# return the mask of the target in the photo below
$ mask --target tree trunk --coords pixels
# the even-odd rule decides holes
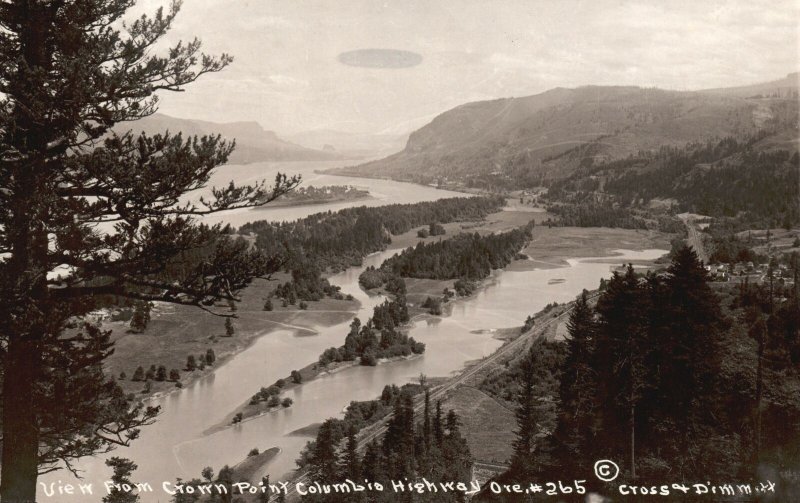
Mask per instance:
[[[763,390],[763,356],[765,343],[763,331],[759,331],[759,336],[757,342],[757,365],[756,374],[755,409],[754,456],[754,460],[756,470],[760,458],[761,442],[762,405],[761,405]],[[769,326],[767,322],[767,331]]]
[[[630,449],[631,471],[632,480],[636,480],[635,457],[635,405],[632,399],[631,401],[630,412],[630,420],[631,424],[630,433]]]
[[[38,461],[39,433],[34,404],[34,384],[41,363],[35,341],[27,337],[11,337],[9,341],[3,385],[3,440],[0,497],[3,503],[13,503],[34,502],[36,498],[36,482],[38,474]]]

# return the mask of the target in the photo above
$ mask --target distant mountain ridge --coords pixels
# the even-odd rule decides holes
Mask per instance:
[[[318,129],[286,135],[290,141],[309,148],[322,149],[328,147],[333,149],[340,154],[361,157],[375,157],[379,155],[388,155],[402,149],[407,141],[408,134],[353,133],[327,129]]]
[[[266,130],[256,122],[215,123],[215,122],[176,118],[158,113],[135,122],[121,124],[115,129],[119,132],[125,131],[142,132],[149,134],[163,133],[167,131],[174,133],[181,132],[186,136],[219,134],[229,140],[236,140],[236,147],[229,160],[229,164],[247,164],[255,162],[276,161],[320,161],[337,160],[345,157],[338,153],[312,149],[295,144],[280,138],[275,132]]]
[[[533,96],[468,103],[442,113],[425,126],[413,132],[403,150],[383,159],[334,171],[353,175],[383,177],[426,183],[443,181],[451,185],[476,186],[519,185],[541,185],[568,176],[586,162],[620,159],[644,150],[653,150],[665,146],[679,146],[708,139],[747,135],[764,128],[785,128],[796,122],[798,109],[796,89],[791,93],[792,82],[797,82],[797,74],[792,74],[785,79],[755,86],[699,91],[671,91],[652,88],[613,86],[589,86],[572,89],[558,88]]]
[[[800,72],[789,73],[785,78],[762,83],[729,88],[723,88],[711,89],[700,91],[706,93],[716,93],[744,97],[770,97],[797,98],[800,87]]]

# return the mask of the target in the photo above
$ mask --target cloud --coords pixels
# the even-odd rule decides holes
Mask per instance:
[[[339,62],[345,65],[350,66],[370,68],[387,68],[391,69],[412,67],[420,64],[423,59],[422,55],[410,51],[391,49],[360,49],[351,51],[340,53],[337,58]]]
[[[169,41],[202,37],[207,53],[232,53],[236,62],[220,74],[206,76],[182,94],[163,93],[163,113],[218,121],[257,120],[268,128],[289,132],[340,125],[355,130],[376,130],[409,124],[472,100],[535,94],[556,87],[571,87],[589,84],[655,86],[672,89],[698,89],[731,86],[775,79],[798,69],[800,0],[752,0],[744,3],[727,0],[668,0],[656,3],[636,0],[500,0],[496,2],[461,0],[378,2],[371,0],[348,0],[334,3],[321,0],[270,0],[234,2],[227,0],[194,0],[185,3]],[[149,10],[168,0],[142,0]]]

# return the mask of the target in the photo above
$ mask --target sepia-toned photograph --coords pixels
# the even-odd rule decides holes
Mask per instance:
[[[0,503],[592,503],[643,502],[800,503],[800,0],[0,0]]]

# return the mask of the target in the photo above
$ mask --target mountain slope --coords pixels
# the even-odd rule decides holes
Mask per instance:
[[[798,98],[798,92],[800,89],[800,73],[796,72],[788,75],[784,78],[768,82],[738,87],[703,90],[702,93],[712,93],[721,94],[729,96],[748,97],[754,98],[769,97]]]
[[[204,121],[174,118],[163,114],[156,114],[135,122],[123,124],[116,128],[118,132],[131,130],[135,133],[142,132],[149,134],[163,133],[167,131],[174,133],[182,132],[186,136],[219,134],[229,140],[236,139],[236,147],[229,160],[229,164],[244,164],[267,161],[297,161],[334,160],[342,158],[339,154],[306,148],[279,138],[273,131],[264,130],[257,122],[217,123]]]
[[[586,163],[624,158],[643,150],[654,150],[664,146],[681,146],[693,141],[751,134],[762,128],[781,128],[797,115],[797,100],[789,98],[746,98],[717,91],[685,92],[638,88],[589,86],[573,89],[558,88],[534,96],[470,103],[455,108],[440,115],[427,125],[411,134],[404,150],[387,158],[338,171],[365,176],[385,177],[428,183],[442,179],[452,185],[514,188],[522,186],[542,185],[567,176]]]

